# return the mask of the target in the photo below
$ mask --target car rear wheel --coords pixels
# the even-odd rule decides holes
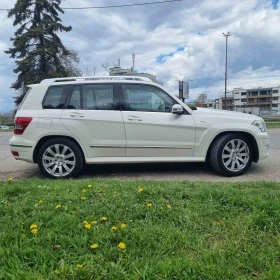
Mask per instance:
[[[226,176],[236,176],[244,174],[248,170],[251,165],[252,161],[252,148],[249,139],[244,135],[236,133],[230,133],[232,134],[227,134],[220,137],[215,141],[210,151],[210,162],[213,168],[219,173]]]
[[[38,155],[38,164],[39,168],[43,174],[49,177],[54,178],[66,178],[73,177],[77,176],[80,172],[83,166],[84,161],[83,159],[83,155],[78,145],[69,139],[57,138],[46,141],[39,150]]]

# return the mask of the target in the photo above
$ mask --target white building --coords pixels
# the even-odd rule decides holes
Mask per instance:
[[[222,109],[245,112],[250,113],[257,115],[267,115],[280,114],[280,85],[276,87],[267,87],[263,88],[261,87],[248,89],[240,88],[235,88],[232,92],[227,95],[227,99],[225,104],[225,97],[221,98],[222,102]]]

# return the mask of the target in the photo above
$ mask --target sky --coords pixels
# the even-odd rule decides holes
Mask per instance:
[[[132,68],[132,53],[136,53],[135,68],[138,72],[146,72],[157,76],[158,80],[162,81],[167,90],[173,94],[178,94],[178,80],[188,81],[190,85],[190,98],[194,99],[201,93],[206,93],[209,98],[217,98],[222,96],[224,92],[225,54],[225,38],[222,33],[232,33],[228,40],[228,91],[239,87],[248,88],[257,87],[276,86],[280,85],[280,5],[279,0],[185,0],[178,2],[129,7],[101,9],[67,10],[61,17],[63,24],[72,26],[72,32],[58,34],[65,46],[78,52],[80,57],[80,68],[84,74],[93,74],[95,68],[97,76],[108,74],[102,65],[116,66],[119,58],[122,68]],[[16,80],[16,76],[13,72],[15,65],[14,61],[4,51],[12,46],[10,39],[19,26],[13,27],[13,19],[7,19],[7,11],[0,11],[0,113],[11,111],[14,107],[13,97],[17,93],[9,87]],[[65,8],[78,7],[103,6],[155,2],[160,0],[63,0],[61,6]],[[11,8],[17,2],[14,0],[0,0],[0,8]]]

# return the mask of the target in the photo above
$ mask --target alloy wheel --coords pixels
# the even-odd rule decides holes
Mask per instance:
[[[237,172],[245,168],[249,160],[250,156],[250,151],[248,146],[246,142],[240,139],[233,139],[226,144],[222,152],[222,159],[223,163],[226,168],[227,169],[232,172]]]
[[[67,146],[63,144],[55,144],[50,146],[44,151],[42,159],[43,166],[46,171],[51,175],[57,177],[63,177],[67,176],[72,172],[75,167],[76,163],[76,158],[74,152]]]

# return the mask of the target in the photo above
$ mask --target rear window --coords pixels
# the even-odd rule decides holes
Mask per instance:
[[[65,100],[66,102],[66,92],[62,90],[65,88],[62,86],[51,86],[48,90],[45,96],[42,104],[44,109],[60,109],[64,108]]]

